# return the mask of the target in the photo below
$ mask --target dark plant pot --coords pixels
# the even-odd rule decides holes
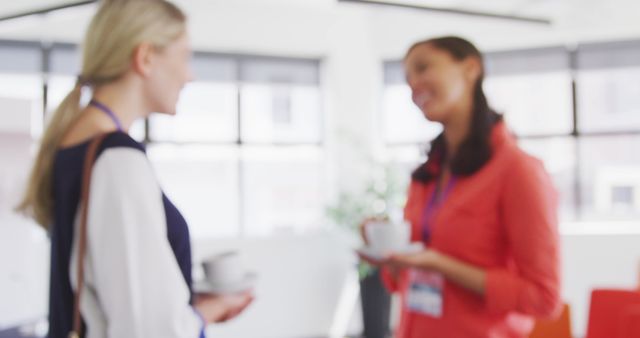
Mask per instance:
[[[364,327],[363,338],[386,338],[390,336],[390,330],[389,323],[390,317],[391,297],[389,293],[385,288],[382,282],[380,274],[380,270],[376,269],[360,280],[360,285],[361,303]]]

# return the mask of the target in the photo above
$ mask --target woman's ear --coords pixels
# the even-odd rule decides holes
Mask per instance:
[[[474,57],[469,57],[463,61],[464,70],[465,74],[465,79],[470,83],[475,83],[481,75],[482,71],[482,66],[481,62],[478,58]]]
[[[142,43],[134,49],[133,55],[132,64],[133,71],[143,77],[147,77],[151,72],[154,56],[154,49],[152,45],[148,43]]]

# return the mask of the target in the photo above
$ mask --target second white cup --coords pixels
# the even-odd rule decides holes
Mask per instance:
[[[204,259],[202,265],[204,271],[205,277],[209,283],[216,285],[223,285],[235,283],[243,280],[246,274],[245,268],[240,256],[237,252],[227,252]]]
[[[370,248],[378,252],[385,253],[405,248],[410,242],[410,226],[407,222],[403,222],[395,224],[383,221],[371,222],[365,226],[365,233]]]

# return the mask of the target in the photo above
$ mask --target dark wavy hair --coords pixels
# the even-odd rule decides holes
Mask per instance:
[[[502,120],[502,116],[490,108],[483,90],[484,68],[482,55],[476,47],[467,40],[457,37],[440,37],[417,42],[407,51],[405,59],[417,46],[428,45],[449,53],[456,61],[461,61],[471,57],[479,60],[482,68],[474,87],[471,124],[467,138],[461,143],[457,152],[453,158],[449,159],[451,174],[458,176],[469,176],[476,172],[488,162],[492,155],[492,149],[490,143],[491,130],[495,124]],[[440,174],[443,162],[448,156],[443,132],[434,139],[428,152],[428,159],[413,172],[412,179],[424,183],[437,179]]]

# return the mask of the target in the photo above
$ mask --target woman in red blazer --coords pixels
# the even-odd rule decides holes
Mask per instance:
[[[428,120],[441,123],[445,131],[432,142],[427,161],[413,172],[404,218],[412,224],[412,241],[422,241],[427,249],[414,255],[392,255],[383,261],[383,278],[389,290],[401,293],[402,305],[401,318],[396,338],[413,338],[526,337],[532,328],[534,319],[555,316],[560,308],[559,293],[559,254],[557,224],[557,195],[541,162],[520,150],[498,114],[489,108],[482,87],[484,72],[481,54],[470,42],[456,37],[444,37],[415,43],[408,51],[404,61],[407,80],[412,92],[412,99]]]

